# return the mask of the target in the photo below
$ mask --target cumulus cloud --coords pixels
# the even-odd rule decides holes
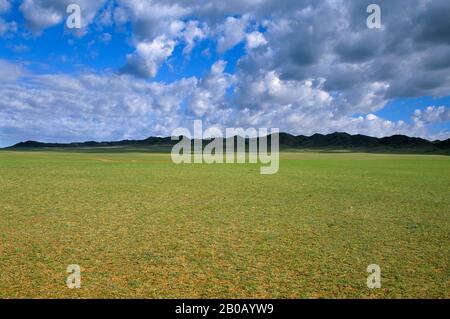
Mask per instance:
[[[198,21],[189,21],[185,26],[183,31],[181,35],[186,45],[183,50],[183,54],[190,54],[194,47],[197,41],[202,40],[206,38],[209,31],[207,25],[203,24],[202,26]]]
[[[414,120],[419,126],[423,126],[425,124],[444,122],[450,122],[450,108],[443,106],[435,107],[437,106],[430,106],[423,110],[417,109],[414,113]]]
[[[3,82],[0,86],[0,131],[5,132],[14,132],[14,137],[18,139],[41,139],[49,141],[54,140],[109,140],[125,138],[143,138],[152,135],[170,135],[172,129],[181,125],[181,114],[177,115],[177,111],[182,103],[191,92],[196,83],[196,78],[183,79],[172,84],[150,83],[125,75],[118,75],[108,74],[98,75],[87,73],[73,77],[65,75],[41,75],[27,74],[25,82],[12,79],[7,83]]]
[[[207,24],[202,24],[195,20],[190,20],[186,22],[179,20],[175,20],[166,25],[167,28],[164,33],[151,40],[141,40],[146,37],[136,37],[136,51],[132,54],[127,56],[127,64],[123,69],[124,72],[142,77],[154,77],[157,73],[159,68],[172,54],[177,44],[184,43],[183,55],[189,55],[198,41],[205,39],[209,31]]]
[[[233,83],[233,76],[224,72],[226,65],[225,61],[220,60],[212,66],[209,74],[199,82],[189,102],[189,110],[197,117],[205,117],[205,115],[213,116],[222,109],[225,109],[229,107],[226,103],[225,95],[227,90]]]
[[[289,105],[293,105],[297,108],[309,108],[313,107],[317,109],[322,108],[331,108],[332,98],[327,92],[322,89],[323,85],[323,80],[318,80],[310,79],[302,81],[298,81],[282,80],[275,71],[266,73],[262,73],[256,76],[243,76],[239,78],[237,89],[238,98],[242,103],[243,106],[262,109],[276,109],[283,106]]]
[[[137,44],[136,52],[127,56],[127,65],[123,68],[123,72],[137,75],[144,78],[156,76],[158,70],[160,66],[167,58],[171,56],[175,46],[175,41],[169,39],[164,36],[161,36],[149,42],[141,42]]]
[[[246,45],[247,49],[254,49],[267,44],[268,43],[263,34],[257,31],[255,31],[246,35]]]
[[[450,79],[448,75],[449,57],[446,53],[450,47],[445,35],[450,33],[449,29],[439,28],[440,36],[436,36],[436,46],[425,45],[421,35],[427,27],[421,25],[420,21],[432,25],[431,16],[438,11],[448,12],[448,1],[422,1],[418,0],[405,7],[400,2],[383,1],[379,3],[383,9],[383,28],[379,30],[368,29],[365,24],[367,16],[365,10],[370,1],[347,2],[339,1],[324,1],[312,3],[299,2],[297,10],[276,12],[266,25],[264,36],[267,41],[267,54],[253,53],[241,60],[241,67],[248,73],[260,72],[262,68],[268,72],[275,71],[284,79],[300,81],[313,77],[325,79],[324,89],[328,92],[342,95],[342,108],[358,111],[375,111],[383,107],[388,99],[400,97],[414,97],[426,95],[439,96],[446,95],[450,90]],[[276,53],[268,59],[270,51]]]
[[[235,76],[225,72],[226,62],[218,60],[204,78],[184,78],[169,84],[161,82],[150,82],[125,75],[83,73],[78,75],[48,74],[34,74],[14,64],[0,60],[0,69],[9,76],[0,86],[0,129],[3,134],[10,134],[16,141],[34,139],[49,141],[114,140],[126,138],[143,138],[153,135],[169,136],[175,127],[189,127],[194,119],[203,118],[206,127],[279,127],[281,123],[283,130],[295,133],[309,134],[342,131],[380,136],[402,133],[424,137],[427,133],[426,125],[408,124],[402,121],[391,122],[371,114],[356,117],[346,114],[333,113],[333,97],[323,91],[321,81],[306,80],[301,83],[282,80],[273,72],[255,82],[249,90],[248,101],[258,97],[263,93],[268,102],[257,108],[239,107],[227,98],[227,92],[236,80]],[[429,118],[434,111],[442,116],[442,108],[426,110]]]
[[[249,16],[245,15],[240,18],[230,17],[226,18],[226,20],[223,24],[219,26],[219,31],[221,35],[219,36],[217,48],[218,52],[222,53],[235,46],[242,41],[243,41],[246,35],[246,31],[247,25],[249,21]]]

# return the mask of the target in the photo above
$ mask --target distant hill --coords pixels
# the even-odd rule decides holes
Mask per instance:
[[[376,148],[399,149],[413,149],[433,151],[433,150],[446,149],[450,149],[450,139],[445,141],[438,141],[432,142],[425,139],[405,136],[403,135],[396,135],[389,137],[379,138],[362,135],[351,135],[347,133],[334,133],[326,135],[319,134],[315,134],[309,137],[300,135],[301,136],[293,136],[289,134],[281,133],[280,136],[280,145],[289,146],[296,148],[324,148],[339,149]]]
[[[311,136],[296,136],[286,133],[279,133],[280,145],[280,149],[300,150],[304,149],[334,151],[342,150],[355,151],[384,152],[437,153],[450,154],[450,139],[443,141],[429,141],[425,139],[405,136],[403,135],[396,135],[389,137],[379,138],[362,135],[352,135],[345,133],[334,133],[326,135],[320,134],[315,134]],[[21,142],[6,149],[17,149],[24,150],[28,149],[77,148],[85,148],[83,149],[96,148],[131,147],[138,149],[153,147],[158,147],[167,149],[179,142],[174,141],[169,137],[150,137],[143,140],[127,140],[108,142],[98,142],[92,141],[77,143],[69,143],[65,144],[55,143],[46,143],[31,141]],[[209,143],[209,140],[203,140],[203,144]],[[247,145],[250,139],[246,139]]]

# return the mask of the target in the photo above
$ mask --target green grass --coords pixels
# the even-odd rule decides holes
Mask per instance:
[[[190,298],[216,297],[231,298],[416,298],[450,298],[450,158],[445,156],[295,153],[283,153],[279,173],[275,175],[259,175],[259,165],[174,165],[167,154],[136,153],[38,152],[2,152],[0,156],[0,297],[85,298],[89,297]],[[66,266],[78,263],[82,269],[82,288],[71,290],[66,287]],[[379,264],[382,270],[382,289],[369,290],[366,285],[368,264]]]

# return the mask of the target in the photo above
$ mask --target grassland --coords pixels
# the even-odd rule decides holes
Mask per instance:
[[[229,298],[381,298],[450,298],[450,158],[445,156],[295,153],[283,153],[278,175],[259,175],[259,165],[174,165],[167,154],[112,152],[17,152],[1,151],[0,156],[0,297],[85,298],[89,297],[188,298],[220,297]],[[369,290],[366,285],[366,266],[376,263],[382,268],[382,289]],[[78,263],[82,269],[82,288],[70,290],[66,286],[66,266]]]

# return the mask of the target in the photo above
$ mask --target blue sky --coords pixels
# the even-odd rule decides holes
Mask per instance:
[[[405,7],[388,1],[379,1],[382,11],[382,29],[367,29],[366,0],[350,4],[342,1],[287,1],[282,4],[275,1],[184,1],[100,0],[96,1],[34,0],[17,1],[0,0],[0,147],[26,140],[65,142],[88,140],[113,140],[125,138],[144,138],[151,135],[168,136],[176,127],[191,127],[193,119],[201,119],[209,127],[275,127],[294,134],[330,133],[336,131],[381,136],[404,134],[434,139],[450,138],[450,28],[441,13],[450,8],[448,1],[434,1],[430,4],[417,0],[417,6]],[[64,25],[68,16],[64,9],[71,3],[78,3],[81,9],[82,29],[70,30]]]

